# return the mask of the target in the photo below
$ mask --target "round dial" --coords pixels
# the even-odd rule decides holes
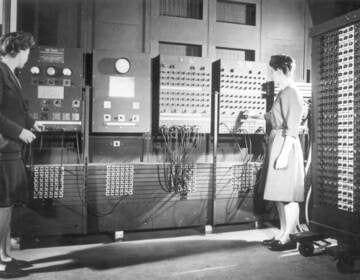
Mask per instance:
[[[71,76],[72,74],[72,70],[69,68],[65,68],[62,70],[62,74],[65,76]]]
[[[128,59],[124,58],[120,58],[116,60],[115,64],[115,68],[117,72],[123,74],[127,73],[130,69],[130,63]]]
[[[30,70],[31,74],[36,75],[40,74],[40,68],[38,66],[34,66],[30,68]]]
[[[50,76],[54,76],[56,73],[56,69],[53,67],[51,66],[46,69],[46,74]]]

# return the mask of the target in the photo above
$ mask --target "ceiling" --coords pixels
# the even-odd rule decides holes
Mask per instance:
[[[357,9],[360,9],[360,0],[308,0],[313,23],[315,25],[319,24],[326,21],[342,15]]]

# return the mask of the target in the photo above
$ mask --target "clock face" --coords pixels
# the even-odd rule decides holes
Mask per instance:
[[[115,64],[115,68],[117,72],[123,74],[127,73],[130,69],[130,63],[128,59],[124,58],[120,58],[116,60]]]

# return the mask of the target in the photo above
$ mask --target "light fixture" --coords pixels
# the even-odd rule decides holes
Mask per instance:
[[[40,68],[38,66],[34,66],[30,68],[30,70],[31,74],[36,75],[40,74]]]
[[[128,59],[124,58],[120,58],[116,60],[115,64],[115,68],[118,73],[123,74],[127,73],[130,69],[130,63]]]

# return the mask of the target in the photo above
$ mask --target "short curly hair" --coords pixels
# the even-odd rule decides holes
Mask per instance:
[[[282,69],[280,70],[286,75],[290,74],[289,73],[294,71],[296,66],[295,61],[294,59],[289,56],[285,55],[272,55],[269,64],[274,70]]]
[[[29,49],[35,45],[34,37],[30,33],[21,31],[17,31],[19,32],[13,32],[7,33],[0,37],[0,55],[2,56],[11,55],[9,56],[14,57],[21,51],[19,50],[24,50]]]

